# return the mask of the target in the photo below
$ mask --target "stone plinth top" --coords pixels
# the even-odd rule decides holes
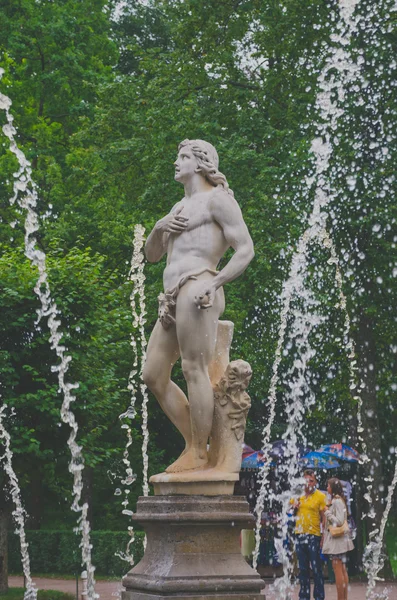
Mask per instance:
[[[227,473],[213,469],[206,470],[177,473],[162,473],[151,477],[150,482],[154,487],[154,492],[156,496],[171,495],[201,495],[208,496],[233,495],[234,487],[240,476],[236,473]]]

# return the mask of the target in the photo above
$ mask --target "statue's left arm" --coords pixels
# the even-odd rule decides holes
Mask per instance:
[[[240,207],[234,198],[230,196],[227,192],[219,191],[214,194],[211,200],[210,210],[214,219],[222,229],[224,237],[229,244],[235,251],[233,256],[227,264],[213,279],[207,290],[205,290],[197,297],[196,302],[197,306],[204,308],[208,308],[212,305],[215,295],[216,290],[235,279],[244,272],[248,265],[254,257],[254,249],[253,242],[243,218]]]

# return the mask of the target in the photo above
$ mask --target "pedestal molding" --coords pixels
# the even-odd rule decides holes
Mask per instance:
[[[249,512],[245,497],[227,496],[156,496],[140,498],[133,520],[143,525],[147,535],[147,546],[143,559],[123,578],[123,584],[127,590],[122,593],[122,600],[227,600],[231,597],[235,600],[265,600],[261,593],[264,583],[256,571],[249,566],[240,552],[240,529],[253,528],[255,519]]]

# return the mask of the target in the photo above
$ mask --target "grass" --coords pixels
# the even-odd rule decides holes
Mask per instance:
[[[37,598],[39,600],[74,600],[75,596],[71,594],[65,593],[60,591],[48,590],[39,590]],[[8,593],[0,593],[0,600],[23,600],[24,594],[24,588],[9,588]]]

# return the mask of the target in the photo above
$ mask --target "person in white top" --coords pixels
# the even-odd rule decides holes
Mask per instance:
[[[337,591],[337,600],[348,600],[348,586],[349,582],[348,575],[346,568],[346,553],[354,548],[347,522],[347,508],[341,481],[335,477],[328,480],[327,491],[331,498],[324,513],[325,521],[322,544],[322,553],[330,557],[335,575]],[[334,526],[342,528],[344,526],[345,531],[340,532],[338,536],[333,536],[331,530]]]

